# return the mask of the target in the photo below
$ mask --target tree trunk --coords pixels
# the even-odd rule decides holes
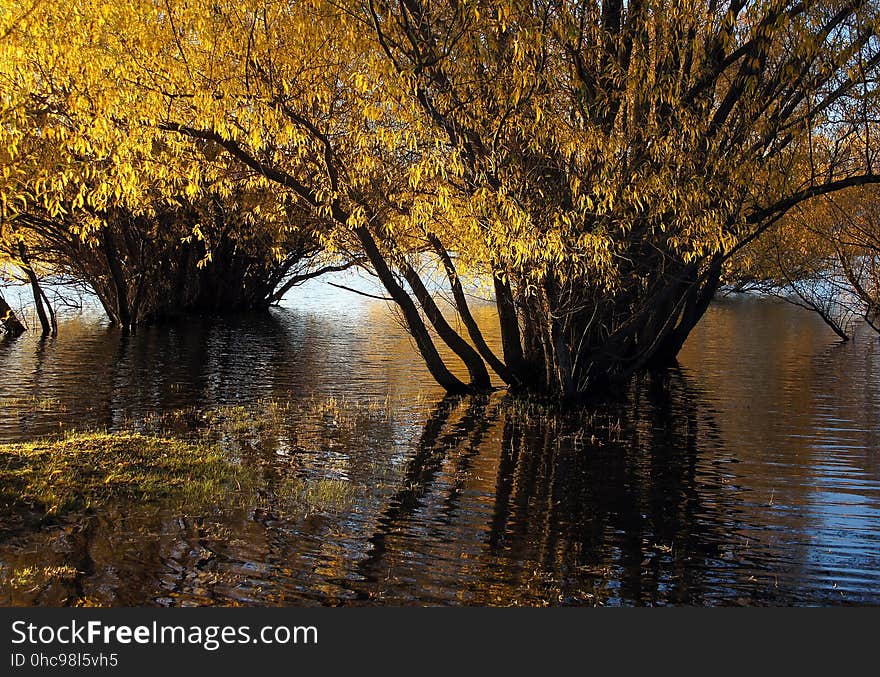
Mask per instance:
[[[664,340],[650,361],[653,366],[666,366],[674,362],[690,333],[706,312],[717,291],[720,284],[723,263],[721,255],[716,255],[711,262],[705,274],[705,280],[702,285],[694,284],[689,290],[689,296],[677,326]]]
[[[491,389],[491,383],[485,364],[479,354],[449,325],[416,272],[408,263],[403,262],[401,267],[403,275],[423,309],[426,315],[440,338],[464,363],[470,375],[470,385],[474,390],[485,391]]]
[[[502,278],[500,274],[494,274],[493,279],[504,361],[511,374],[511,378],[521,386],[526,368],[516,306],[509,280]],[[530,380],[527,376],[525,380]]]
[[[108,227],[102,231],[102,242],[115,293],[115,318],[124,329],[131,328],[132,320],[129,308],[127,294],[127,287],[124,275],[118,259],[118,253],[113,236]]]
[[[509,369],[501,362],[488,345],[475,319],[470,311],[464,291],[459,277],[449,254],[435,235],[429,235],[429,239],[436,252],[441,259],[452,291],[456,308],[479,354],[500,378],[507,384],[512,384],[512,375]]]
[[[512,388],[568,399],[619,388],[634,374],[653,366],[672,363],[688,335],[706,311],[719,284],[721,263],[720,257],[698,270],[696,265],[687,264],[654,280],[646,279],[643,285],[619,292],[618,298],[611,298],[585,280],[578,278],[562,282],[551,273],[542,283],[530,284],[527,292],[519,285],[515,309],[519,333],[509,329],[509,335],[522,341],[523,357],[516,377],[520,382]],[[498,299],[508,297],[499,281]],[[499,304],[499,317],[506,305]]]
[[[57,336],[58,330],[57,319],[56,314],[51,304],[46,296],[45,291],[40,287],[40,293],[47,309],[48,313],[53,336]]]
[[[36,310],[42,331],[42,335],[46,336],[53,333],[54,319],[54,312],[51,323],[46,312],[43,302],[44,295],[40,286],[37,276],[30,263],[26,248],[23,242],[19,242],[18,246],[19,256],[22,265],[22,269],[25,273],[29,281],[31,288]]]
[[[548,348],[548,343],[544,326],[539,310],[536,306],[536,293],[527,296],[520,291],[519,307],[518,311],[521,318],[523,345],[523,358],[520,379],[525,390],[540,392],[549,392],[551,380],[550,370],[552,363],[552,355]]]
[[[471,389],[451,373],[445,365],[436,348],[414,302],[406,291],[395,279],[371,233],[367,228],[360,226],[354,231],[364,249],[365,254],[391,297],[401,310],[410,333],[432,376],[450,394],[469,392]],[[344,223],[346,218],[336,217],[339,222]]]

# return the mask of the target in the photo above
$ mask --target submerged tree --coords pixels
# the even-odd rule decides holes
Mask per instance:
[[[876,36],[878,4],[867,2],[689,2],[515,3],[469,11],[458,4],[407,2],[369,4],[369,16],[388,59],[408,78],[426,115],[445,131],[460,163],[457,177],[474,225],[445,236],[445,248],[462,252],[477,250],[501,282],[513,281],[512,295],[499,283],[498,306],[516,307],[519,323],[504,323],[507,367],[527,387],[573,395],[675,356],[718,288],[723,261],[793,207],[809,197],[877,180],[872,171],[873,80],[880,57]]]
[[[2,42],[3,103],[0,136],[2,171],[0,178],[0,256],[32,288],[35,307],[45,334],[55,330],[54,314],[41,285],[40,272],[50,271],[52,279],[81,286],[95,293],[111,321],[125,327],[176,316],[260,309],[278,301],[290,288],[321,273],[345,267],[348,263],[320,258],[319,220],[237,163],[220,156],[220,146],[183,137],[167,138],[129,101],[116,115],[100,104],[109,62],[97,62],[96,81],[84,75],[85,65],[55,43],[40,42],[64,27],[54,13],[64,9],[36,4],[15,8],[14,3],[0,11]],[[86,3],[79,18],[92,26],[99,5]]]
[[[7,50],[21,65],[6,68],[17,89],[83,120],[71,138],[82,144],[104,144],[109,135],[123,156],[155,144],[209,143],[248,172],[251,188],[275,187],[322,225],[322,245],[330,250],[358,251],[397,305],[434,378],[449,391],[488,389],[490,368],[513,388],[572,397],[623,379],[650,364],[672,360],[718,288],[723,263],[804,199],[874,180],[874,81],[880,56],[876,0],[762,0],[633,2],[368,0],[353,4],[243,0],[230,7],[206,0],[114,3],[79,0],[59,6],[9,4]],[[461,280],[474,275],[493,280],[504,354],[495,355],[471,314]],[[463,333],[447,320],[420,272],[429,260],[447,277]],[[438,339],[464,362],[469,382],[456,378],[439,354]],[[197,163],[189,175],[213,177],[216,167]]]
[[[803,218],[811,218],[810,224],[833,248],[837,265],[847,284],[847,290],[856,300],[855,306],[858,313],[873,330],[880,333],[880,209],[877,186],[871,186],[827,197],[816,214],[807,213]]]
[[[863,321],[880,333],[880,213],[877,206],[877,186],[865,186],[813,199],[793,209],[761,239],[745,249],[731,261],[725,275],[735,290],[754,290],[776,296],[815,313],[843,340],[850,340]]]
[[[55,278],[83,286],[95,293],[111,321],[123,327],[197,314],[222,314],[263,309],[278,301],[290,288],[324,272],[344,268],[346,264],[323,264],[319,259],[320,246],[311,230],[302,223],[297,228],[267,227],[260,217],[255,220],[245,211],[247,205],[268,207],[272,199],[261,200],[255,195],[237,195],[230,199],[215,195],[204,195],[163,202],[136,211],[121,205],[103,211],[93,227],[84,229],[76,213],[52,219],[36,209],[16,215],[15,224],[30,238],[32,255],[52,270]]]

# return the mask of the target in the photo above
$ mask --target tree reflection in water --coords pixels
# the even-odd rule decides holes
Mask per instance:
[[[426,425],[417,450],[407,465],[404,486],[391,499],[369,541],[373,548],[358,567],[366,582],[360,588],[362,600],[399,595],[417,600],[420,586],[443,588],[462,581],[454,593],[454,601],[477,604],[508,604],[703,603],[707,587],[716,599],[724,587],[735,587],[736,567],[706,566],[721,560],[732,517],[726,506],[725,466],[716,458],[714,468],[700,467],[700,443],[718,436],[710,417],[700,413],[696,394],[679,372],[646,378],[625,401],[578,409],[502,400],[442,400]],[[436,558],[411,556],[428,540],[436,544]],[[479,534],[479,549],[461,539],[462,531]],[[492,495],[485,472],[494,468]]]

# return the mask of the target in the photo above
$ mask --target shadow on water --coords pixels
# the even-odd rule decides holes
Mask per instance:
[[[720,458],[708,466],[701,461],[699,439],[718,435],[710,418],[700,416],[694,392],[679,372],[649,378],[628,403],[585,410],[559,409],[508,400],[442,400],[426,424],[417,449],[407,465],[403,487],[392,496],[370,539],[370,554],[357,565],[363,579],[359,599],[420,598],[425,589],[454,589],[457,602],[479,604],[620,604],[737,602],[737,567],[711,566],[730,556],[727,529],[735,519],[725,483],[725,464]],[[435,557],[413,558],[412,551],[433,542]],[[480,535],[477,543],[463,543],[459,533],[465,528]]]

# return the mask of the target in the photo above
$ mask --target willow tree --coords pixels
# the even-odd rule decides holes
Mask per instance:
[[[489,264],[495,277],[507,367],[514,382],[530,388],[573,395],[674,357],[714,296],[724,261],[801,201],[853,185],[873,182],[875,79],[880,52],[877,2],[690,2],[511,2],[499,6],[403,0],[396,3],[370,2],[364,11],[389,62],[407,79],[426,116],[446,134],[457,161],[457,187],[472,227],[435,231],[444,248]]]
[[[75,50],[77,44],[94,56],[108,45],[97,25],[116,32],[119,25],[107,23],[109,8],[85,2],[68,17],[66,9],[53,3],[6,4],[0,7],[0,81],[3,97],[0,113],[0,257],[32,285],[36,309],[46,334],[54,324],[51,307],[40,287],[39,270],[51,271],[53,278],[85,286],[94,292],[112,322],[127,327],[168,317],[202,313],[214,314],[266,308],[297,283],[341,266],[322,259],[315,229],[321,227],[318,219],[220,153],[219,145],[161,133],[136,95],[140,89],[115,88],[114,77],[122,77],[126,63],[107,53],[87,64]],[[72,27],[90,33],[85,39],[69,31]],[[114,16],[121,21],[131,6]]]
[[[809,223],[819,231],[824,239],[833,246],[836,260],[852,294],[857,301],[858,313],[875,332],[880,333],[880,201],[880,194],[874,185],[860,190],[849,191],[839,197],[835,195],[826,197],[815,215],[808,212]]]
[[[488,389],[490,369],[513,388],[575,397],[674,356],[716,292],[723,262],[803,199],[873,180],[874,78],[879,60],[876,2],[866,0],[596,1],[367,0],[352,4],[242,0],[230,6],[206,0],[110,2],[79,0],[18,7],[11,41],[37,65],[47,60],[63,86],[49,91],[39,75],[26,84],[78,114],[93,117],[97,137],[84,125],[80,135],[99,143],[109,129],[127,148],[190,138],[215,146],[250,173],[254,187],[276,187],[325,226],[322,245],[360,253],[397,304],[432,375],[449,391]],[[480,275],[492,278],[502,337],[502,355],[493,352],[469,310],[461,279]],[[429,259],[446,275],[464,332],[447,320],[419,272]],[[464,362],[469,381],[457,378],[440,357],[437,340]]]
[[[857,187],[812,199],[794,208],[761,238],[744,249],[730,261],[725,271],[726,282],[735,290],[760,292],[773,295],[815,313],[844,341],[853,337],[863,323],[880,333],[880,213],[878,185]]]

